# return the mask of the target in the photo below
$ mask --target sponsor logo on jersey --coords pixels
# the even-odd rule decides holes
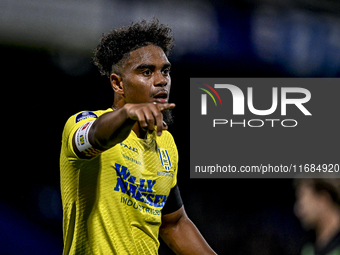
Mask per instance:
[[[76,123],[82,120],[89,118],[98,118],[98,116],[94,113],[90,111],[85,111],[87,112],[82,112],[78,114],[75,118],[75,123]]]
[[[84,145],[85,143],[85,139],[83,135],[80,135],[80,136],[79,140],[81,145]]]
[[[128,156],[123,153],[121,153],[124,158],[138,165],[142,165],[141,161],[139,161],[133,158]]]
[[[166,149],[159,148],[158,150],[162,166],[168,171],[170,170],[171,166],[171,161],[168,153]]]
[[[126,148],[134,152],[138,153],[138,149],[123,143],[122,141],[120,144],[120,145],[124,147],[122,148]]]
[[[140,202],[142,202],[154,207],[158,207],[162,208],[164,206],[168,196],[160,194],[155,194],[155,190],[153,188],[156,183],[156,180],[140,178],[138,178],[132,175],[127,167],[116,163],[115,168],[117,176],[117,183],[114,189],[116,191],[124,193],[135,199]]]
[[[157,175],[160,176],[169,177],[173,177],[174,175],[174,174],[170,172],[171,173],[165,172],[163,172],[157,171]]]

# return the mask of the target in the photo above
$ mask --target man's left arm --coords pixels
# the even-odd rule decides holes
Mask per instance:
[[[188,254],[192,255],[197,254],[216,254],[209,245],[196,227],[193,223],[188,217],[185,211],[184,206],[176,211],[162,216],[162,224],[160,228],[160,235],[166,244],[178,255],[183,255]]]

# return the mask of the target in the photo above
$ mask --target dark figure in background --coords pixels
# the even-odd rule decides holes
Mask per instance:
[[[296,195],[296,201],[294,211],[297,216],[306,230],[313,230],[315,233],[315,240],[312,242],[305,245],[301,251],[301,255],[340,255],[340,178],[328,179],[319,178],[321,179],[295,179]]]

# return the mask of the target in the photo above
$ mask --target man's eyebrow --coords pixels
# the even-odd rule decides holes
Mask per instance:
[[[155,65],[149,64],[141,64],[135,68],[135,70],[148,69],[154,70],[156,67]],[[169,63],[167,63],[163,65],[162,69],[170,68],[171,66],[171,64]]]
[[[135,68],[135,70],[148,69],[155,69],[155,65],[149,64],[141,64]]]
[[[162,69],[170,68],[171,66],[171,64],[169,63],[165,63],[167,64],[164,64]]]

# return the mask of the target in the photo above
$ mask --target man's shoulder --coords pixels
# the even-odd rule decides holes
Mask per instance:
[[[74,126],[80,126],[84,123],[91,120],[94,120],[105,113],[109,112],[110,110],[113,111],[110,108],[106,110],[96,110],[94,111],[86,110],[78,112],[69,117],[67,121],[66,122],[64,129],[67,129]]]
[[[63,133],[63,141],[69,137],[72,134],[81,126],[87,122],[93,120],[94,120],[105,113],[110,111],[110,109],[106,109],[108,110],[101,110],[91,111],[87,110],[76,113],[69,117],[64,126]]]
[[[81,111],[74,114],[70,117],[68,121],[72,121],[75,124],[84,120],[91,118],[97,118],[105,113],[112,111],[112,110],[113,109],[109,108],[105,110],[97,110],[93,111],[87,110]]]

